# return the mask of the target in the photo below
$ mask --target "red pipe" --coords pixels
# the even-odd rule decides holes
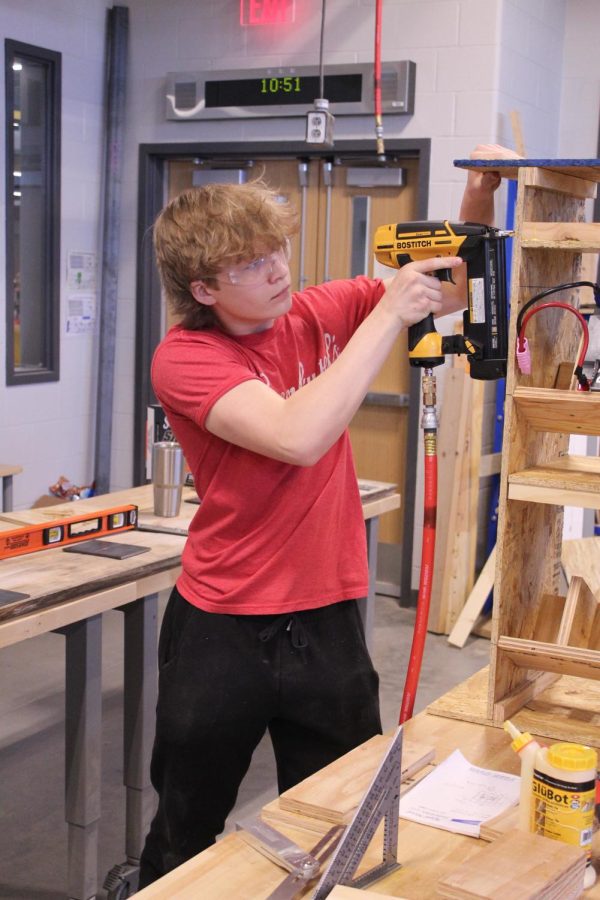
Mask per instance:
[[[412,717],[422,661],[427,630],[433,577],[436,531],[437,487],[437,438],[435,430],[427,430],[424,435],[425,447],[424,470],[424,517],[420,580],[415,623],[411,648],[399,719],[400,725]]]
[[[374,99],[375,127],[377,150],[378,155],[383,157],[385,153],[383,138],[382,110],[381,91],[381,41],[382,19],[382,6],[383,0],[376,0],[375,17],[375,36],[374,59]]]

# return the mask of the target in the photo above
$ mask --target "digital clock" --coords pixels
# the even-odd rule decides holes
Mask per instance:
[[[304,75],[273,75],[267,74],[263,77],[236,79],[205,80],[205,107],[210,108],[282,105],[294,104],[303,105],[311,105],[320,95],[320,76]],[[360,102],[362,94],[362,73],[324,75],[324,96],[332,103],[349,103]]]
[[[360,115],[371,114],[374,110],[374,69],[371,63],[325,66],[322,88],[319,66],[301,66],[195,72],[168,72],[166,84],[166,118],[180,120],[258,118],[275,117],[302,117],[314,108],[314,101],[321,97],[329,101],[331,113],[336,116]],[[411,114],[414,108],[415,63],[411,61],[386,62],[382,65],[381,88],[383,114]]]

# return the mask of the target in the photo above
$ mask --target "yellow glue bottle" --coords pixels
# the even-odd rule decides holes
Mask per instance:
[[[595,750],[584,745],[569,743],[557,743],[538,750],[535,757],[532,776],[531,830],[546,837],[558,840],[581,847],[587,853],[587,863],[584,888],[592,887],[597,877],[591,862],[591,847],[595,800],[595,787],[597,768],[597,754]]]
[[[525,831],[531,831],[532,784],[534,765],[538,751],[542,749],[540,745],[529,732],[522,732],[509,720],[505,720],[503,728],[512,736],[511,748],[520,756],[521,766],[520,799],[518,813],[518,829]]]

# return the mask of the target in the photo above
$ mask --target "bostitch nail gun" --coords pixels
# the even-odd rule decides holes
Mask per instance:
[[[380,226],[375,233],[374,250],[377,260],[385,265],[398,268],[410,262],[434,257],[451,256],[461,257],[467,265],[468,307],[463,314],[463,335],[442,336],[436,331],[432,313],[419,323],[410,327],[408,334],[410,364],[417,367],[432,368],[443,363],[446,354],[466,354],[470,364],[470,377],[482,380],[497,379],[506,376],[507,348],[507,306],[505,264],[505,239],[512,234],[486,225],[472,223],[454,224],[447,221],[425,221]],[[432,273],[441,280],[452,282],[451,269],[443,269]]]

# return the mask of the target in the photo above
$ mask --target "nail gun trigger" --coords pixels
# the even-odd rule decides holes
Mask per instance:
[[[448,283],[455,284],[455,282],[452,276],[452,270],[449,268],[445,269],[440,269],[433,273],[440,281]]]

